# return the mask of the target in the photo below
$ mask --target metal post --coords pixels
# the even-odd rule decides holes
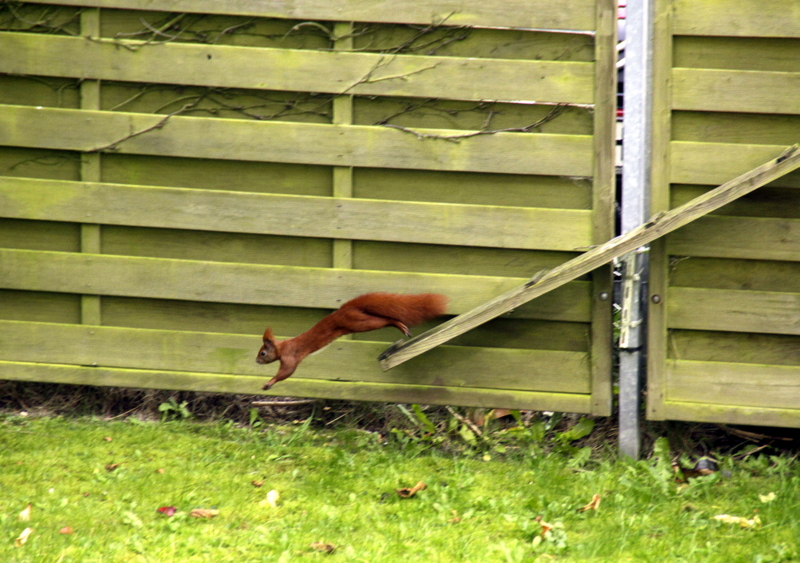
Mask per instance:
[[[653,0],[628,0],[626,16],[626,39],[624,79],[623,155],[621,231],[625,233],[645,223],[649,213],[651,150],[652,50]],[[635,459],[639,458],[641,441],[640,432],[641,394],[644,377],[644,353],[647,291],[641,291],[646,283],[648,249],[642,248],[623,257],[624,270],[623,279],[622,319],[620,329],[619,434],[620,452]]]

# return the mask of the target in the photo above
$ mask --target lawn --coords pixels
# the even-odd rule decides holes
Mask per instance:
[[[490,448],[447,448],[420,433],[378,434],[352,428],[317,428],[308,423],[246,426],[188,421],[141,422],[133,418],[111,422],[90,418],[26,418],[11,413],[0,417],[0,562],[221,562],[338,560],[371,562],[660,561],[778,562],[798,560],[797,542],[800,537],[800,464],[788,456],[733,455],[721,459],[721,471],[682,482],[673,476],[664,441],[659,442],[661,456],[638,462],[613,459],[589,459],[581,450],[556,439],[505,430]],[[423,482],[427,487],[404,499],[398,491]],[[724,514],[745,518],[745,526],[713,518]],[[599,506],[580,512],[598,494]],[[25,528],[33,529],[24,543],[18,539]],[[213,511],[192,516],[194,508]]]

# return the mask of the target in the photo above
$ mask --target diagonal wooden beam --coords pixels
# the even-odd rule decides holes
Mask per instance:
[[[772,160],[704,194],[681,206],[654,216],[644,225],[593,249],[548,271],[541,272],[526,283],[482,305],[464,313],[414,338],[394,343],[378,357],[384,372],[410,359],[556,288],[620,256],[647,244],[719,208],[800,167],[800,145],[794,145]]]

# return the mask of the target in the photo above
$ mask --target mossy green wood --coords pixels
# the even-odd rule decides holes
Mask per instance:
[[[782,188],[764,187],[753,194],[744,197],[716,211],[713,215],[721,215],[735,217],[800,219],[800,190],[792,188]],[[708,186],[680,185],[673,185],[670,194],[670,202],[672,207],[676,207],[708,191]]]
[[[91,40],[50,35],[0,32],[0,49],[18,53],[20,57],[4,57],[0,62],[0,71],[13,74],[36,75],[213,87],[385,96],[442,97],[460,100],[490,100],[593,103],[593,63],[576,62],[508,60],[282,49],[189,44],[173,42],[164,44],[106,39]]]
[[[680,68],[698,68],[789,72],[800,72],[800,58],[796,57],[800,46],[800,38],[728,37],[681,36],[674,39],[674,66]]]
[[[357,386],[335,381],[303,379],[294,375],[268,392],[264,392],[252,376],[225,375],[180,371],[167,371],[84,367],[53,364],[0,361],[0,368],[5,379],[56,383],[180,390],[283,396],[316,397],[330,399],[473,406],[489,408],[498,407],[531,410],[544,410],[552,408],[561,412],[590,413],[590,396],[585,394],[554,393],[434,386],[395,383],[383,384],[360,382]]]
[[[687,330],[672,329],[670,333],[669,346],[667,352],[670,359],[688,360],[701,362],[712,361],[720,362],[800,366],[800,337],[787,335]]]
[[[717,258],[692,257],[676,258],[670,269],[670,281],[672,287],[693,287],[732,290],[746,290],[776,292],[800,293],[800,261],[745,260]]]
[[[772,426],[795,427],[800,426],[800,411],[796,409],[789,409],[769,408],[761,406],[749,407],[734,405],[721,405],[698,402],[665,401],[662,407],[663,413],[663,419],[728,424],[734,424],[760,426]]]
[[[448,311],[453,314],[463,312],[524,281],[518,278],[344,270],[199,261],[0,249],[0,288],[27,290],[232,303],[263,304],[299,307],[338,308],[344,301],[370,291],[385,291],[401,293],[428,292],[442,293],[449,297]],[[589,321],[590,291],[588,282],[572,282],[541,303],[521,306],[510,315],[515,317],[584,322]]]
[[[591,136],[506,133],[483,135],[451,141],[431,138],[421,140],[414,134],[385,127],[344,126],[204,118],[36,108],[21,106],[0,106],[0,144],[28,147],[85,151],[90,152],[114,149],[122,153],[348,166],[394,167],[399,168],[577,176],[591,176],[593,143]],[[420,129],[419,133],[441,136],[464,135],[463,131],[433,130]],[[52,131],[60,131],[61,135],[53,136]]]
[[[731,70],[674,68],[672,72],[673,108],[678,110],[741,112],[772,114],[800,114],[800,98],[797,94],[800,89],[800,72],[735,71]]]
[[[695,184],[718,185],[728,181],[781,154],[785,149],[786,145],[760,145],[736,143],[713,143],[674,141],[669,143],[670,158],[666,181],[677,184]],[[799,184],[800,175],[791,173],[773,181],[770,185],[793,187]],[[664,198],[669,198],[667,190]]]
[[[794,293],[676,287],[671,287],[668,292],[667,302],[668,312],[668,326],[672,328],[800,335],[800,293]]]
[[[717,216],[702,218],[667,237],[669,253],[681,256],[704,256],[709,257],[796,261],[800,260],[800,219],[783,219]]]
[[[667,364],[667,377],[669,389],[667,401],[674,401],[770,408],[795,409],[800,414],[797,398],[800,393],[800,366],[787,366],[718,362],[700,362],[680,360],[669,360]]]
[[[11,361],[53,363],[89,366],[212,373],[251,376],[255,391],[277,372],[277,364],[266,366],[256,364],[255,357],[261,343],[260,335],[247,336],[212,333],[167,331],[0,321],[0,358]],[[425,361],[411,363],[389,375],[382,371],[375,359],[383,347],[383,343],[341,340],[337,341],[322,352],[303,360],[294,378],[393,384],[431,385],[435,386],[578,393],[589,393],[589,367],[587,354],[582,352],[500,349],[465,347],[443,347]]]
[[[142,0],[33,0],[33,3],[124,9],[142,9],[178,12],[300,19],[305,20],[359,21],[371,22],[458,26],[488,26],[591,31],[594,27],[594,2],[590,0],[577,0],[566,3],[555,3],[545,0],[505,0],[501,3],[482,0],[448,0],[444,1],[416,0],[404,2],[402,11],[392,4],[346,0],[332,4],[326,0],[296,0],[291,3],[262,1],[244,3],[227,0],[170,0],[143,4]]]
[[[239,191],[293,195],[326,196],[333,195],[331,166],[302,164],[263,162],[234,160],[185,158],[165,156],[104,153],[102,161],[102,180],[111,183],[229,191]]]
[[[74,294],[54,293],[27,291],[0,289],[0,319],[7,320],[65,323],[79,324],[81,320],[81,296]]]
[[[76,252],[80,252],[80,224],[70,223],[0,218],[0,248]],[[0,178],[0,186],[5,185],[7,178]]]
[[[800,5],[794,0],[772,0],[767,3],[760,3],[749,0],[673,0],[672,5],[674,16],[674,35],[734,36],[749,37],[800,37],[800,27],[796,24],[800,19]]]
[[[407,202],[246,193],[104,184],[19,179],[6,179],[0,186],[3,217],[71,222],[88,221],[109,224],[346,239],[380,240],[490,247],[572,251],[592,244],[591,223],[592,217],[589,211]]]

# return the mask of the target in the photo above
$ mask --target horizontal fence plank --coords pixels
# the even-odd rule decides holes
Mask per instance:
[[[800,293],[790,293],[674,287],[668,289],[667,305],[668,309],[667,324],[669,328],[800,335]]]
[[[674,255],[765,260],[800,261],[800,219],[781,219],[749,217],[706,216],[669,235],[667,239],[669,253]]]
[[[567,3],[544,0],[504,0],[500,2],[488,2],[484,0],[406,0],[400,10],[394,3],[341,0],[333,3],[327,0],[295,0],[289,3],[283,0],[259,0],[243,2],[236,0],[162,0],[158,2],[135,0],[34,0],[30,3],[137,10],[142,9],[161,11],[276,18],[432,25],[554,29],[593,31],[595,18],[594,0],[573,0]]]
[[[774,72],[679,68],[673,68],[672,73],[672,100],[674,110],[683,110],[723,112],[741,112],[765,114],[800,114],[800,98],[797,94],[800,90],[800,72]]]
[[[23,75],[34,75],[166,84],[361,95],[442,98],[459,100],[527,101],[586,104],[593,103],[593,64],[580,62],[536,61],[427,56],[203,45],[180,43],[153,44],[140,41],[94,40],[78,37],[0,32],[0,49],[18,55],[0,59],[0,72]]]
[[[671,359],[702,361],[706,361],[800,366],[800,337],[784,335],[687,330],[673,330],[669,334],[669,343],[668,354]]]
[[[751,407],[720,405],[672,401],[665,401],[657,417],[651,414],[647,416],[649,420],[681,420],[685,421],[764,426],[800,427],[800,409],[781,409],[758,407]]]
[[[800,366],[783,366],[713,362],[677,361],[667,361],[667,401],[673,401],[769,408],[796,409],[800,413],[800,404],[797,399],[800,394]]]
[[[521,278],[408,273],[260,265],[71,253],[0,249],[0,287],[7,289],[197,301],[337,309],[344,301],[370,291],[385,291],[401,293],[424,292],[443,293],[451,299],[447,310],[453,314],[461,313],[521,283]],[[591,282],[572,282],[562,289],[552,292],[552,296],[517,308],[510,317],[585,322],[590,319]]]
[[[590,395],[582,394],[527,392],[502,390],[435,387],[416,385],[359,383],[354,385],[341,382],[303,379],[294,375],[269,392],[261,391],[261,384],[249,376],[223,375],[200,373],[109,368],[96,368],[53,364],[0,361],[0,372],[6,380],[33,381],[55,383],[197,391],[221,393],[255,394],[348,400],[397,402],[537,410],[555,409],[561,412],[590,413]]]
[[[265,194],[58,181],[17,178],[5,178],[0,181],[0,217],[70,222],[90,222],[117,225],[331,238],[443,244],[450,245],[572,251],[592,244],[591,211],[408,202]]]
[[[449,140],[432,138],[421,139],[411,132],[377,126],[356,126],[239,120],[40,108],[22,106],[0,105],[0,145],[93,152],[113,149],[121,153],[217,159],[346,166],[577,176],[592,176],[593,142],[591,136],[523,133],[501,133]],[[465,131],[419,129],[418,133],[437,136],[464,135]]]
[[[800,28],[797,24],[800,19],[800,4],[795,0],[772,0],[768,2],[754,2],[750,0],[673,0],[672,5],[673,15],[671,24],[673,33],[677,35],[737,36],[750,37],[800,37]]]
[[[179,371],[250,376],[256,389],[277,371],[277,363],[266,366],[256,364],[255,357],[261,343],[259,335],[247,336],[210,333],[0,321],[0,357],[7,361],[56,363],[94,367]],[[375,359],[385,344],[377,342],[338,340],[322,352],[304,360],[294,377],[300,379],[422,385],[579,393],[589,393],[589,364],[587,355],[582,352],[548,351],[506,349],[443,347],[438,353],[391,374],[383,373]]]
[[[670,143],[671,160],[670,183],[718,185],[728,181],[758,166],[765,161],[778,157],[788,147],[784,145],[757,145],[733,143],[711,143],[680,141],[674,141]],[[778,179],[769,185],[784,187],[800,187],[800,174],[795,172]]]

